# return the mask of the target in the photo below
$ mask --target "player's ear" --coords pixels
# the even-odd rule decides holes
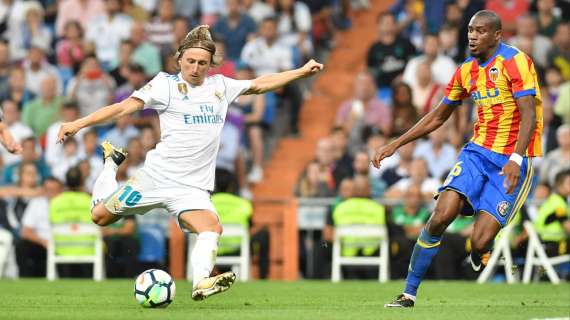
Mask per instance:
[[[496,30],[495,33],[495,39],[496,41],[500,41],[502,38],[502,30]]]

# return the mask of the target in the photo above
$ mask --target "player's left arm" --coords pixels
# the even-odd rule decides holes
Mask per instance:
[[[287,71],[264,75],[252,80],[251,87],[242,94],[260,94],[280,88],[296,80],[311,76],[323,70],[324,66],[312,59],[303,66],[299,68]]]
[[[534,134],[536,127],[536,109],[533,95],[526,95],[515,99],[519,109],[521,121],[517,139],[517,143],[515,149],[515,153],[521,157],[525,155],[532,136]],[[503,184],[506,190],[507,194],[511,194],[515,189],[519,181],[521,173],[520,165],[511,158],[503,168],[500,174],[505,176]]]

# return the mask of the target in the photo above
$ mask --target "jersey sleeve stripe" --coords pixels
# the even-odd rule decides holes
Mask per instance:
[[[451,106],[457,106],[461,104],[461,100],[452,100],[447,97],[443,97],[443,103],[444,103]]]
[[[528,89],[520,91],[517,91],[513,93],[513,96],[515,99],[518,98],[525,96],[531,95],[534,96],[536,95],[536,91],[533,87],[532,89]]]

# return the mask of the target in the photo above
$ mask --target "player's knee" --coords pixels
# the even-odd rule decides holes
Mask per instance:
[[[449,213],[444,209],[443,210],[436,207],[433,213],[426,226],[426,229],[430,235],[442,235],[451,221],[450,221],[449,217]]]
[[[109,214],[107,214],[106,209],[101,205],[97,205],[97,206],[93,208],[91,216],[92,222],[100,226],[106,226],[112,223],[114,219],[110,219]]]
[[[221,224],[220,223],[216,223],[218,224],[214,226],[214,228],[213,232],[215,232],[219,234],[220,236],[223,232],[223,228]]]

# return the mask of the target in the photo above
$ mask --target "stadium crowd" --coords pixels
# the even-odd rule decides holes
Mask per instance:
[[[160,140],[159,125],[154,111],[144,110],[132,117],[124,117],[114,123],[82,131],[62,144],[55,144],[60,124],[86,115],[103,106],[124,99],[162,70],[176,74],[175,49],[191,28],[199,24],[210,24],[223,63],[210,71],[242,80],[299,66],[310,57],[324,57],[335,47],[340,30],[350,28],[349,10],[366,10],[367,0],[0,0],[0,98],[5,124],[23,147],[22,155],[13,155],[0,148],[0,227],[14,234],[16,249],[10,276],[45,276],[46,245],[51,223],[89,222],[90,192],[103,164],[99,142],[106,140],[129,151],[128,160],[119,169],[118,180],[123,183],[143,164],[146,154]],[[431,134],[429,139],[405,146],[377,170],[369,165],[374,149],[410,128],[441,99],[446,85],[458,65],[466,58],[467,22],[474,12],[487,7],[497,12],[504,22],[505,40],[523,50],[534,59],[543,90],[544,106],[544,158],[535,162],[540,181],[532,199],[546,200],[557,194],[567,198],[570,186],[557,191],[570,175],[557,175],[570,167],[570,29],[568,8],[559,7],[555,0],[475,0],[439,1],[397,0],[391,10],[378,16],[377,26],[378,40],[368,51],[366,69],[355,78],[352,98],[330,109],[338,115],[330,135],[319,140],[314,158],[301,174],[295,195],[304,198],[336,198],[318,241],[330,242],[335,221],[334,206],[346,198],[361,197],[394,201],[385,211],[391,239],[391,277],[404,276],[413,244],[429,216],[432,196],[453,166],[460,147],[470,138],[476,109],[467,99],[447,126]],[[245,199],[251,199],[250,185],[263,180],[263,162],[280,136],[299,137],[298,118],[310,82],[290,85],[275,93],[241,97],[230,108],[222,133],[216,176],[234,193]],[[166,239],[168,225],[163,212],[129,218],[103,230],[106,247],[107,276],[130,277],[142,268],[167,264]],[[467,253],[471,218],[459,218],[449,229],[432,276],[440,278],[464,278],[466,269],[461,266]],[[330,244],[312,253],[301,253],[318,255],[317,276],[330,276]],[[267,248],[268,235],[262,232],[253,237],[257,248]],[[542,207],[526,206],[524,217],[541,216]],[[240,202],[244,213],[236,220],[248,224],[252,211]],[[60,274],[74,275],[85,270],[60,270]],[[562,238],[551,239],[553,244],[567,239],[568,230]],[[148,236],[158,229],[159,240]],[[524,243],[524,234],[516,239]],[[362,273],[348,272],[360,278]],[[557,217],[555,223],[568,219]],[[268,262],[260,257],[260,265]]]

